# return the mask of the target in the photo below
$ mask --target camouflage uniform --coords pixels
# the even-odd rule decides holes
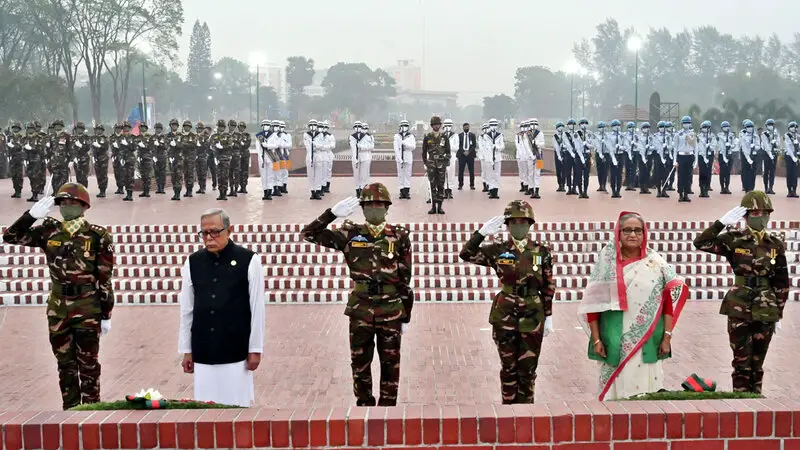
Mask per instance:
[[[114,127],[113,133],[109,138],[114,177],[117,188],[114,194],[124,194],[124,176],[122,150],[118,142],[121,140],[121,132],[122,128],[121,124],[116,124]]]
[[[355,224],[347,219],[335,232],[326,228],[337,218],[329,208],[317,219],[302,230],[302,236],[307,241],[342,251],[355,287],[348,299],[345,315],[350,316],[349,333],[354,393],[358,406],[375,406],[376,402],[372,392],[371,366],[376,340],[381,369],[379,406],[396,406],[400,370],[400,352],[402,324],[410,321],[414,298],[411,288],[412,264],[412,248],[408,230],[398,225],[384,224],[382,231],[373,232],[374,227],[368,224]],[[381,202],[391,204],[388,190],[380,182],[365,186],[361,193],[361,202]]]
[[[228,133],[230,137],[229,141],[230,147],[229,153],[230,155],[230,160],[228,172],[228,179],[230,190],[227,196],[238,197],[239,182],[242,139],[242,135],[237,129],[237,122],[234,120],[229,120],[228,125]]]
[[[442,207],[444,195],[446,172],[451,156],[451,150],[449,141],[442,132],[432,131],[424,136],[422,150],[422,159],[427,171],[427,174],[431,189],[432,203],[432,207],[428,214],[444,214]],[[431,118],[431,125],[437,124],[441,125],[441,120],[437,115]]]
[[[460,251],[460,258],[465,261],[492,268],[500,279],[503,288],[495,297],[490,311],[489,322],[493,327],[493,339],[497,347],[501,362],[500,377],[503,404],[524,403],[534,403],[536,373],[542,342],[545,317],[552,315],[552,301],[555,291],[555,285],[552,273],[552,257],[548,244],[528,238],[520,244],[522,251],[513,238],[481,246],[484,236],[476,232]],[[527,202],[518,200],[510,203],[504,211],[506,221],[513,218],[525,218],[534,223],[533,209]]]
[[[126,191],[126,197],[122,200],[127,201],[133,201],[133,190],[135,179],[135,175],[137,160],[136,152],[138,147],[135,141],[136,137],[130,134],[131,128],[131,124],[126,121],[122,124],[123,133],[119,138],[118,143],[121,153],[123,171],[123,185]]]
[[[92,150],[92,155],[94,159],[94,170],[97,180],[99,192],[97,197],[102,198],[106,197],[106,190],[108,186],[109,144],[109,140],[104,134],[105,130],[103,124],[97,124],[94,129],[95,135],[90,138]]]
[[[9,174],[12,179],[14,194],[10,197],[15,198],[21,198],[21,193],[23,188],[24,170],[26,163],[26,152],[24,148],[24,144],[25,137],[21,135],[21,124],[15,122],[12,126],[12,134],[9,135],[5,145],[7,149],[9,158]]]
[[[175,118],[170,121],[170,130],[167,134],[165,139],[168,146],[168,154],[170,165],[171,182],[174,194],[171,200],[180,201],[180,194],[183,183],[183,159],[181,147],[182,136],[178,129],[178,122]]]
[[[54,127],[58,127],[62,128],[56,134],[51,144],[50,168],[52,175],[52,188],[53,192],[58,192],[62,185],[69,181],[70,173],[70,169],[69,164],[71,160],[71,138],[69,134],[63,130],[64,123],[59,119],[54,122]]]
[[[25,162],[26,170],[31,187],[32,197],[27,201],[32,202],[38,201],[38,195],[43,193],[46,180],[46,168],[48,158],[43,138],[35,132],[35,123],[33,127],[29,124],[27,127],[27,134],[22,137],[22,143],[25,153]]]
[[[153,169],[153,148],[151,135],[147,132],[148,128],[147,124],[141,122],[139,136],[134,137],[134,141],[138,150],[138,156],[139,172],[142,183],[142,192],[138,197],[149,198],[152,183]]]
[[[206,125],[204,131],[205,137],[207,142],[206,145],[206,150],[207,158],[206,160],[209,173],[210,172],[212,183],[212,190],[215,190],[217,187],[217,173],[215,155],[214,149],[210,147],[210,137],[212,134],[212,130],[210,126]]]
[[[203,122],[198,122],[196,126],[197,134],[196,133],[197,145],[197,149],[195,161],[196,175],[199,189],[197,194],[205,194],[206,190],[206,184],[208,168],[208,146],[209,140],[208,135],[205,134],[205,127]]]
[[[77,182],[83,186],[88,188],[88,177],[90,170],[91,162],[89,138],[85,133],[85,124],[82,122],[78,122],[75,127],[74,134],[72,141],[72,153],[71,158],[74,166]]]
[[[165,194],[164,188],[165,190],[168,157],[167,155],[168,145],[166,138],[162,133],[163,131],[163,126],[160,122],[155,124],[155,133],[151,138],[154,153],[155,169],[155,178],[157,187],[156,194]]]
[[[694,241],[694,246],[699,250],[725,257],[731,266],[735,275],[735,285],[726,293],[719,313],[728,316],[728,333],[733,356],[732,382],[734,391],[760,393],[762,389],[763,364],[775,327],[774,323],[782,319],[784,306],[787,301],[790,283],[783,239],[764,230],[756,231],[748,227],[742,230],[732,229],[722,233],[726,226],[717,220],[713,225],[701,233]],[[773,211],[771,201],[767,195],[760,191],[752,191],[744,195],[741,205],[749,210]]]
[[[2,129],[0,129],[0,179],[4,179],[8,177],[7,173],[8,169],[8,155],[5,140],[5,135]]]
[[[238,125],[238,130],[241,136],[241,140],[239,168],[239,174],[238,179],[240,188],[238,193],[247,193],[247,186],[249,178],[250,156],[250,147],[252,143],[252,137],[246,130],[246,122],[240,121]]]
[[[209,144],[215,153],[218,178],[219,194],[218,200],[227,200],[228,186],[228,180],[231,158],[232,146],[230,143],[231,138],[230,134],[225,131],[225,120],[218,120],[217,125],[218,130],[210,138]]]
[[[101,368],[98,360],[100,321],[110,319],[114,301],[111,279],[114,262],[112,236],[102,227],[90,224],[82,217],[66,223],[50,217],[45,218],[42,225],[34,226],[36,219],[26,212],[4,232],[3,238],[6,243],[41,248],[46,257],[51,278],[51,289],[47,307],[47,316],[50,342],[57,361],[63,406],[65,410],[83,403],[95,403],[100,401],[100,380]],[[63,185],[56,196],[56,203],[63,199],[76,199],[89,206],[89,194],[83,186],[72,183]],[[78,228],[73,234],[67,229],[73,226]]]
[[[191,121],[186,120],[183,124],[183,132],[181,137],[180,146],[182,151],[184,176],[186,191],[183,197],[193,197],[193,192],[195,177],[196,166],[195,165],[198,153],[198,146],[199,144],[197,136],[192,130],[192,126]]]

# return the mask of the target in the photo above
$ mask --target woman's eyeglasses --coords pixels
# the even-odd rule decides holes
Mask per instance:
[[[642,235],[645,229],[641,228],[627,228],[627,227],[622,229],[622,233],[626,235],[629,235],[633,234],[638,235]]]
[[[198,232],[198,237],[203,238],[208,237],[215,238],[219,237],[221,233],[225,231],[225,228],[221,228],[223,229],[218,229],[202,230]]]

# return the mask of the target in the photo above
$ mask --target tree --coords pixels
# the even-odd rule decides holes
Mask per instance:
[[[528,66],[517,69],[515,77],[515,92],[514,97],[515,105],[519,107],[519,112],[524,116],[556,117],[567,113],[570,100],[570,81],[563,72],[552,72],[548,68],[540,66]],[[486,114],[486,99],[484,99],[484,114]],[[507,115],[510,112],[502,112]]]
[[[296,120],[299,118],[298,113],[300,106],[305,100],[304,88],[312,84],[315,72],[313,59],[307,58],[300,56],[294,56],[287,59],[286,74],[286,80],[288,87],[288,98],[290,117]]]
[[[322,85],[326,90],[325,99],[331,110],[337,108],[346,108],[357,117],[362,117],[370,110],[385,107],[387,99],[396,95],[395,81],[388,73],[379,69],[373,72],[365,63],[344,63],[340,62],[331,67],[328,71]]]
[[[186,81],[188,86],[192,88],[193,95],[188,99],[189,103],[198,108],[205,103],[205,99],[212,84],[212,70],[213,62],[211,58],[211,41],[210,32],[206,23],[200,24],[199,20],[195,22],[190,40],[190,44],[187,65],[187,74]]]
[[[505,116],[514,114],[517,110],[517,106],[514,99],[504,94],[500,94],[489,97],[483,97],[483,115],[484,119],[494,118],[502,121]]]

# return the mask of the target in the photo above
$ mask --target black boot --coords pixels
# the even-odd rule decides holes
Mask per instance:
[[[577,195],[580,193],[576,190],[575,186],[570,186],[567,192],[567,195]]]
[[[21,198],[21,191],[15,190],[14,194],[12,194],[11,198]]]
[[[442,215],[446,213],[445,212],[442,208],[442,202],[438,202],[437,209],[437,214],[438,214]]]
[[[563,184],[559,184],[556,192],[565,192],[565,189]]]
[[[33,194],[32,192],[32,197],[26,200],[29,202],[37,202],[38,200],[38,196],[39,194],[34,192]]]
[[[452,189],[446,189],[445,192],[445,198],[448,199],[453,199]]]
[[[526,190],[524,183],[521,182],[520,185],[521,186],[519,192],[525,192]]]
[[[106,195],[105,191],[102,191],[98,193],[96,197],[99,198],[105,198],[106,196]]]
[[[707,198],[709,197],[708,192],[708,188],[704,187],[701,187],[700,189],[701,191],[700,198]]]
[[[410,188],[405,188],[405,199],[411,199],[410,194]]]
[[[488,184],[484,182],[483,184],[483,188],[482,192],[488,192],[489,190]]]
[[[437,202],[431,202],[431,208],[428,212],[429,215],[437,214]]]
[[[115,191],[116,196],[117,195],[121,195],[124,194],[123,188],[122,187],[118,187],[117,191]]]
[[[271,200],[272,195],[272,191],[268,189],[267,189],[263,191],[262,201],[263,200]]]
[[[273,186],[273,191],[272,195],[275,197],[281,197],[282,195],[281,191],[280,191],[279,187],[275,186],[274,188]]]
[[[221,201],[227,201],[227,194],[226,190],[222,189],[219,190],[219,195],[216,200]]]
[[[490,193],[489,198],[492,199],[499,199],[498,190],[497,188],[494,188],[490,190]]]
[[[184,192],[184,197],[192,197],[193,195],[193,185],[189,184],[191,185],[187,185],[186,190],[185,194]]]
[[[620,198],[622,197],[619,191],[620,190],[616,190],[612,189],[612,194],[611,198]]]
[[[330,182],[326,182],[326,184],[323,188],[323,192],[325,193],[329,193],[330,191]]]
[[[144,189],[142,193],[139,194],[139,197],[144,198],[150,198],[149,189]]]
[[[206,185],[202,185],[200,186],[199,187],[198,194],[204,194],[206,193],[205,186]]]
[[[796,188],[792,188],[790,189],[789,190],[789,194],[786,196],[789,198],[798,198],[798,194],[796,192]]]
[[[125,196],[123,199],[123,201],[133,201],[133,194],[132,190],[127,190],[126,198]]]
[[[242,193],[245,194],[247,193],[246,189],[244,185],[241,185],[238,191],[238,193]]]
[[[237,197],[238,195],[237,190],[235,187],[231,187],[230,191],[227,196],[230,197]]]
[[[164,185],[162,184],[158,184],[157,187],[156,194],[165,194],[164,187]]]
[[[532,197],[531,198],[535,199],[539,199],[541,198],[539,193],[540,189],[540,188],[536,187],[538,188],[534,188],[534,192]]]
[[[173,201],[180,201],[181,198],[180,195],[181,188],[179,187],[173,187],[174,196],[170,199]]]
[[[310,200],[316,200],[318,199],[317,195],[317,191],[316,190],[312,190],[311,193]]]
[[[283,184],[281,188],[282,193],[287,194],[288,194],[287,184]]]
[[[584,189],[582,189],[578,198],[583,199],[588,199],[589,197],[587,191]]]

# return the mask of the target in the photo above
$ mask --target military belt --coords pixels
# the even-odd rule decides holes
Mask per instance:
[[[524,298],[530,297],[538,294],[539,291],[528,285],[502,285],[502,292],[509,295],[513,295],[518,296]]]
[[[357,293],[366,293],[371,296],[376,296],[388,294],[388,295],[397,294],[397,289],[395,285],[376,283],[378,282],[367,282],[355,281],[354,292]]]
[[[96,288],[94,284],[84,284],[80,285],[70,284],[63,284],[53,283],[51,290],[52,293],[65,297],[76,297],[91,292],[96,291]]]
[[[741,276],[735,276],[735,285],[748,287],[752,289],[770,289],[771,285],[768,277],[750,276],[751,277]]]

